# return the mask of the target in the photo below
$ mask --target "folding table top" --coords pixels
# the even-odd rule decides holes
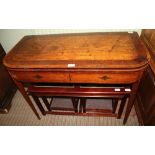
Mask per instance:
[[[119,33],[114,32],[110,33],[94,33],[68,34],[46,35],[41,35],[25,36],[7,55],[4,60],[4,65],[9,68],[31,68],[29,69],[36,68],[40,69],[47,68],[93,68],[97,69],[106,68],[138,68],[143,66],[147,64],[147,60],[146,53],[145,49],[137,33],[133,33],[121,32]]]

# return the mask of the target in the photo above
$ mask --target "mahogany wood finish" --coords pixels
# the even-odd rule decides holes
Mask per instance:
[[[141,38],[144,43],[146,46],[148,50],[147,51],[147,55],[149,58],[149,64],[151,68],[155,75],[155,30],[153,29],[145,29],[147,30],[143,30],[142,33]]]
[[[101,97],[107,98],[115,96],[115,98],[120,98],[120,96],[122,96],[130,94],[130,91],[125,91],[126,88],[120,88],[120,91],[115,91],[115,88],[90,88],[77,88],[53,87],[46,87],[30,86],[28,90],[28,91],[32,93],[36,93],[37,91],[37,96],[43,96],[44,93],[45,95],[51,97],[49,96],[68,97],[90,97],[103,98]]]
[[[48,101],[46,97],[42,97],[42,99],[44,103],[46,106],[46,108],[50,111],[51,110],[51,106]],[[51,104],[53,99],[54,98],[51,98]]]
[[[32,95],[32,97],[40,110],[42,114],[42,115],[46,115],[46,113],[43,106],[42,105],[38,97],[34,95]],[[45,103],[45,102],[44,101],[44,103]]]
[[[149,58],[149,66],[147,70],[145,72],[143,77],[142,78],[138,92],[137,98],[136,99],[135,106],[139,120],[139,121],[141,124],[142,125],[155,125],[155,30],[153,29],[147,29],[142,31],[141,39],[142,39],[148,50],[147,54]]]
[[[101,115],[99,116],[107,116],[108,113],[110,115],[108,116],[117,117],[116,109],[118,104],[117,103],[118,99],[115,99],[117,100],[113,103],[112,104],[113,108],[112,106],[112,110],[108,109],[98,109],[98,107],[93,106],[93,108],[87,108],[87,98],[81,98],[80,101],[80,112],[82,116],[82,114],[90,116],[92,115],[95,116]],[[114,102],[114,99],[113,100]]]
[[[14,95],[17,89],[10,76],[2,63],[2,61],[6,54],[3,48],[0,43],[0,113],[8,113],[11,107],[11,102]]]
[[[72,98],[72,101],[75,113],[79,112],[78,111],[78,106],[79,98]]]
[[[131,72],[127,70],[119,71],[105,70],[104,71],[98,70],[90,70],[77,69],[77,71],[72,69],[70,69],[66,71],[60,70],[55,71],[55,68],[54,70],[46,71],[26,71],[28,70],[22,71],[17,71],[11,70],[10,72],[13,78],[19,81],[28,82],[45,82],[66,83],[86,83],[113,84],[118,84],[122,83],[127,84],[133,83],[141,74],[142,73],[138,71],[134,71],[134,70]],[[121,74],[122,76],[119,75]],[[123,75],[123,79],[122,77]]]
[[[127,100],[128,96],[125,95],[124,98],[122,98],[120,106],[118,113],[118,114],[117,118],[120,119],[122,115],[125,105],[125,104]]]
[[[139,120],[142,125],[155,125],[155,112],[154,114],[155,106],[155,75],[151,69],[152,68],[148,68],[144,75],[140,84],[140,88],[138,92],[137,99],[136,105],[135,103],[136,108],[138,108],[138,112]]]
[[[138,90],[140,79],[139,81],[133,84],[132,87],[132,94],[129,99],[128,106],[127,104],[127,109],[125,115],[125,117],[123,123],[125,124],[127,122],[127,118],[128,118],[134,103],[136,98],[136,95]]]
[[[38,96],[37,97],[37,92],[33,93],[35,92],[31,92],[28,90],[30,95],[31,95],[33,99],[37,105],[43,116],[44,115],[45,115],[50,112],[51,114],[57,112],[60,114],[63,113],[61,114],[66,114],[64,113],[68,114],[68,112],[71,112],[74,116],[74,114],[78,113],[78,99],[76,98],[72,98],[73,108],[66,108],[62,107],[64,108],[58,107],[52,107],[53,97],[50,102],[50,104],[46,96],[45,95],[45,94],[41,96],[40,100]],[[40,101],[41,98],[42,100],[45,105],[47,109],[46,111],[45,109],[41,102]]]
[[[84,114],[85,112],[86,114],[86,98],[81,98],[80,101],[80,105],[82,105],[82,109],[84,110],[82,110]]]
[[[124,87],[120,89],[120,92],[116,92],[115,89],[116,88],[92,88],[92,86],[88,88],[80,88],[79,86],[73,87],[75,88],[61,87],[49,87],[29,86],[27,92],[35,99],[34,100],[38,106],[43,115],[45,111],[40,104],[39,98],[40,96],[43,100],[46,106],[51,104],[47,101],[48,96],[49,97],[51,98],[56,97],[72,97],[73,108],[74,108],[75,113],[80,113],[81,116],[83,114],[81,113],[91,112],[92,115],[94,111],[94,116],[98,115],[98,113],[102,114],[104,116],[105,112],[107,116],[108,111],[110,116],[110,112],[113,117],[114,116],[117,106],[118,102],[118,98],[123,98],[123,96],[128,96],[126,95],[131,93],[130,92],[126,92]],[[113,101],[116,101],[113,104],[114,108],[113,113],[110,111],[103,109],[87,109],[86,106],[87,99],[92,97],[95,98],[116,98],[115,100],[113,99]],[[53,111],[51,110],[59,110],[63,111],[64,114],[66,110],[67,111],[72,111],[69,109],[64,109],[66,108],[59,109],[61,108],[54,109],[52,108],[49,110],[45,112],[48,113],[50,112],[52,114]],[[80,99],[79,111],[78,108],[78,103]],[[38,97],[38,99],[36,99],[34,98]],[[88,115],[91,113],[87,113]]]
[[[126,111],[126,115],[124,123],[126,122],[133,104],[138,86],[138,84],[144,71],[147,66],[146,50],[137,33],[87,33],[83,34],[66,34],[54,35],[32,36],[27,36],[22,39],[7,55],[4,60],[4,64],[8,69],[10,74],[18,86],[19,89],[37,116],[38,115],[34,108],[32,103],[29,98],[24,89],[22,82],[27,83],[44,83],[48,82],[53,83],[70,83],[77,84],[75,83],[102,84],[128,84],[133,85],[133,93],[131,92],[129,105]]]
[[[47,114],[61,115],[70,115],[81,116],[95,116],[102,117],[100,116],[104,117],[102,116],[107,117],[117,117],[117,114],[112,114],[114,113],[105,112],[104,115],[102,110],[102,113],[97,113],[94,115],[94,113],[88,113],[90,114],[86,113],[82,113],[68,112],[64,111],[66,112],[55,112],[57,111],[54,112],[48,111]]]
[[[83,116],[106,116],[117,117],[117,114],[116,113],[112,113],[112,111],[107,109],[97,109],[97,107],[93,109],[88,109],[86,108],[86,104],[87,98],[72,98],[73,108],[52,107],[52,103],[51,105],[51,109],[49,110],[45,110],[40,101],[39,101],[39,97],[41,96],[42,96],[41,98],[46,96],[46,93],[39,94],[39,96],[38,98],[37,90],[35,93],[28,90],[30,94],[34,99],[35,102],[43,115],[50,114],[68,115]],[[80,104],[78,104],[78,103],[80,99]],[[47,96],[46,98],[48,98]],[[66,93],[67,95],[67,92]],[[51,95],[52,97],[52,94]],[[68,95],[69,97],[69,94]]]
[[[33,104],[26,91],[25,90],[24,85],[22,83],[15,80],[14,81],[15,83],[18,88],[25,99],[33,111],[39,120],[40,119],[41,119],[38,113]]]
[[[115,113],[117,108],[118,102],[120,100],[116,99],[114,100],[113,98],[112,103],[113,111],[111,112]]]
[[[75,64],[75,69],[82,69],[80,68],[88,69],[92,68],[97,69],[101,68],[101,69],[105,68],[110,69],[116,68],[119,70],[120,68],[129,69],[133,68],[134,69],[144,66],[147,62],[145,55],[146,54],[143,46],[140,41],[137,33],[130,34],[128,33],[90,33],[88,34],[62,34],[56,35],[34,36],[27,36],[22,39],[10,52],[6,57],[4,61],[5,65],[9,68],[21,69],[25,68],[26,69],[47,69],[55,68],[62,69],[67,69],[69,64]]]

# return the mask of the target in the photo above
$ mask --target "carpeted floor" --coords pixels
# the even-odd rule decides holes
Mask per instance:
[[[41,120],[38,120],[37,118],[31,110],[29,106],[28,106],[26,102],[21,95],[18,90],[12,101],[12,106],[9,113],[7,114],[0,114],[0,125],[3,126],[122,126],[123,124],[123,119],[118,119],[111,117],[91,117],[71,116],[51,115],[44,116]],[[139,124],[133,107],[132,113],[130,116],[126,125],[131,126],[138,126]]]

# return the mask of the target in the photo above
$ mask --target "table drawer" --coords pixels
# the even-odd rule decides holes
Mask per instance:
[[[69,73],[67,72],[50,72],[50,71],[35,72],[27,71],[29,72],[19,71],[12,71],[10,72],[13,78],[20,81],[25,82],[58,82],[62,83],[66,82],[70,82]]]
[[[141,73],[142,72],[133,72],[129,73],[125,72],[114,73],[108,72],[77,72],[79,71],[73,72],[66,72],[50,71],[34,72],[28,71],[30,72],[18,71],[10,71],[11,74],[14,79],[25,82],[49,82],[68,83],[92,83],[111,84],[131,83],[136,82],[139,77]]]
[[[72,82],[85,83],[93,83],[110,84],[119,84],[123,83],[128,84],[135,82],[140,78],[138,77],[142,74],[138,72],[127,73],[127,72],[114,73],[106,72],[108,73],[104,72],[100,73],[89,72],[85,73],[80,72],[78,73],[72,73],[70,74],[71,80]]]

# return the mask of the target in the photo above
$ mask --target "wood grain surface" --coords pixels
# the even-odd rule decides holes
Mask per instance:
[[[40,119],[39,115],[35,109],[33,104],[24,88],[24,83],[64,83],[66,84],[71,83],[75,84],[79,83],[90,84],[130,84],[132,89],[127,107],[125,116],[124,120],[124,124],[126,123],[135,100],[136,95],[140,80],[142,76],[143,72],[146,68],[148,63],[146,52],[146,48],[139,37],[137,33],[95,33],[73,34],[46,35],[34,36],[27,36],[22,39],[6,56],[3,61],[15,83],[35,114]]]
[[[67,64],[71,64],[71,67],[78,68],[135,68],[143,66],[147,63],[146,54],[145,50],[139,39],[138,33],[131,33],[133,34],[123,32],[121,33],[95,33],[73,34],[67,34],[49,35],[31,36],[27,36],[22,39],[9,53],[5,58],[4,61],[5,66],[9,68],[71,68]]]

